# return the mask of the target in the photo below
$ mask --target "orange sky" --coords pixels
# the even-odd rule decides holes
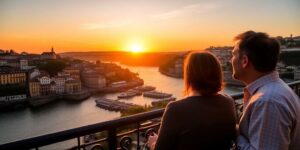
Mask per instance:
[[[138,45],[143,51],[174,51],[203,49],[210,46],[216,46],[233,45],[232,39],[235,35],[250,29],[253,30],[266,32],[273,36],[279,36],[300,35],[300,21],[299,16],[300,4],[300,0],[254,0],[250,1],[242,0],[187,0],[183,1],[163,0],[165,1],[157,0],[146,1],[136,0],[111,0],[107,1],[93,0],[84,1],[80,0],[55,0],[51,1],[43,0],[25,0],[21,1],[15,0],[0,0],[0,49],[13,49],[19,52],[25,51],[33,53],[39,53],[49,50],[53,46],[57,52],[80,51],[104,51],[116,50],[129,51],[133,45]]]

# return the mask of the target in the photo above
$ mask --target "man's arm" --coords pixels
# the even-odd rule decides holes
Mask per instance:
[[[249,108],[251,112],[251,115],[249,119],[249,137],[245,137],[244,135],[240,135],[237,140],[237,144],[239,149],[244,150],[287,150],[290,142],[290,138],[291,120],[288,112],[281,104],[274,102],[262,101],[258,101],[254,103]]]

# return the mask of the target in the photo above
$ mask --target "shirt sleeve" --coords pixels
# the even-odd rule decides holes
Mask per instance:
[[[251,116],[249,119],[249,124],[248,137],[244,136],[245,135],[240,135],[237,140],[238,149],[243,150],[288,150],[289,142],[290,144],[291,120],[288,111],[280,104],[275,102],[261,101],[257,101],[249,108],[251,112]]]
[[[155,147],[155,150],[173,150],[176,145],[177,128],[176,117],[176,113],[172,104],[171,102],[166,108],[163,116],[161,125],[159,130],[158,137]]]

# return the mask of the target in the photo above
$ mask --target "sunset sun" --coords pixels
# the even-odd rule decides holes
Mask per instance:
[[[130,51],[135,53],[142,52],[144,51],[142,45],[137,43],[134,43],[130,45]]]

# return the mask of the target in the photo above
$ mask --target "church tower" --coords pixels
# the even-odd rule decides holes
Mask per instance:
[[[52,45],[51,51],[53,54],[54,52],[55,54],[54,49]]]

